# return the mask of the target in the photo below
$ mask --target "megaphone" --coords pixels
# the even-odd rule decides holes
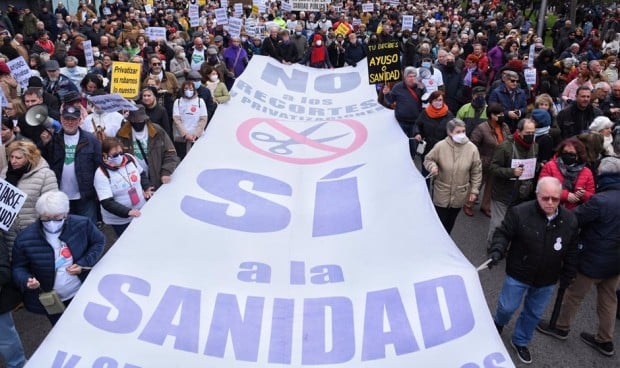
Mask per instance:
[[[41,126],[46,129],[51,129],[55,132],[59,131],[61,127],[60,123],[48,116],[48,108],[44,105],[41,104],[30,107],[26,113],[25,120],[27,124],[34,127]]]

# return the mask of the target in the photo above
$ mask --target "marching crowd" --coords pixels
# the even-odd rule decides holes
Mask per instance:
[[[464,8],[460,1],[426,2],[341,1],[314,11],[285,11],[281,2],[271,1],[257,6],[227,7],[228,16],[242,19],[241,30],[217,22],[215,1],[199,6],[198,17],[190,18],[188,1],[156,0],[117,0],[96,6],[88,0],[69,10],[59,1],[53,11],[48,2],[39,9],[19,9],[10,4],[0,15],[0,85],[3,95],[0,164],[0,176],[29,195],[11,228],[2,232],[0,263],[0,351],[9,367],[21,367],[26,359],[10,313],[21,302],[32,312],[45,314],[54,325],[103,251],[105,241],[99,225],[108,224],[119,236],[159,187],[170,182],[174,169],[204,132],[218,106],[231,100],[228,92],[254,55],[266,55],[284,64],[297,63],[317,68],[355,67],[368,56],[368,45],[395,41],[399,46],[403,81],[377,84],[378,101],[393,111],[403,132],[410,138],[410,157],[420,156],[438,216],[449,233],[461,211],[475,217],[474,205],[480,204],[480,214],[490,218],[487,249],[491,267],[506,258],[506,276],[494,318],[499,334],[524,299],[524,307],[510,340],[520,360],[528,364],[533,360],[527,346],[535,330],[560,339],[568,338],[572,319],[589,288],[597,286],[598,333],[581,333],[581,340],[604,355],[612,356],[620,270],[620,84],[617,61],[620,44],[620,9],[579,5],[576,21],[568,20],[560,8],[555,25],[539,34],[528,2],[479,1]],[[141,64],[140,90],[134,111],[103,111],[93,100],[109,93],[114,61]],[[566,293],[558,321],[539,321],[557,282]],[[32,76],[24,86],[14,78],[7,62],[21,57],[27,62]],[[149,28],[165,29],[165,37],[152,37]],[[545,47],[544,33],[548,33],[553,47]]]

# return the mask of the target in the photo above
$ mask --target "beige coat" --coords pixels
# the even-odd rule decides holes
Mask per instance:
[[[430,172],[434,167],[438,167],[438,174],[434,181],[434,185],[433,202],[436,206],[444,208],[461,208],[468,200],[469,194],[479,194],[482,177],[482,167],[480,158],[477,147],[473,143],[469,142],[465,144],[456,144],[451,137],[446,137],[445,139],[436,144],[426,156],[424,162],[424,167]]]
[[[17,187],[27,194],[26,200],[14,222],[7,232],[3,232],[4,238],[10,249],[18,233],[26,227],[36,221],[38,217],[35,207],[36,202],[43,193],[54,190],[58,190],[57,180],[55,174],[49,167],[45,159],[41,158],[38,165],[33,169],[23,175],[19,181]],[[6,178],[7,168],[5,167],[0,174],[2,178]]]

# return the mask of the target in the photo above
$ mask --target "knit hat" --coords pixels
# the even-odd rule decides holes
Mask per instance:
[[[531,114],[532,119],[534,119],[536,123],[536,128],[550,127],[551,123],[551,117],[548,111],[543,109],[534,109]]]
[[[606,128],[611,128],[614,124],[608,117],[604,116],[599,116],[593,120],[588,129],[592,132],[598,132]]]
[[[0,74],[11,74],[11,72],[8,66],[5,62],[0,61]]]

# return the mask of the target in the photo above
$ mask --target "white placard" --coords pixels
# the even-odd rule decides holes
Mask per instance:
[[[357,18],[353,18],[351,23],[353,27],[361,25],[361,19]]]
[[[242,20],[239,18],[229,18],[228,21],[229,21],[228,26],[228,33],[233,37],[239,37],[240,35],[241,30],[242,26]]]
[[[1,229],[7,232],[15,220],[21,208],[25,202],[27,194],[5,180],[0,178],[0,229]]]
[[[326,10],[329,5],[331,4],[331,0],[296,0],[292,2],[292,10],[297,11],[311,11],[313,12],[321,10]],[[340,13],[339,9],[342,6],[334,6],[334,13]]]
[[[105,7],[103,10],[103,14],[107,16],[111,15],[111,9],[109,7]]]
[[[243,15],[243,4],[241,3],[235,3],[234,6],[234,16],[238,18],[241,18]]]
[[[292,10],[292,5],[288,2],[286,1],[282,1],[281,4],[281,8],[282,12],[291,12]]]
[[[17,57],[17,58],[10,60],[6,63],[10,70],[12,75],[20,85],[23,90],[27,89],[28,85],[28,81],[32,74],[28,64],[22,56]]]
[[[94,64],[94,57],[92,47],[92,42],[90,39],[88,40],[83,41],[83,47],[86,64],[87,67],[92,67]]]
[[[372,3],[366,3],[362,4],[362,11],[365,12],[373,12],[374,10],[374,4]]]
[[[0,88],[0,107],[5,107],[7,106],[9,102],[4,93],[2,88]]]
[[[256,35],[256,28],[255,26],[251,26],[251,27],[246,26],[245,28],[246,32],[249,37],[255,37]]]
[[[398,7],[400,5],[400,1],[398,0],[390,0],[390,6],[393,7]]]
[[[189,23],[190,27],[198,27],[200,24],[200,19],[198,18],[190,18]]]
[[[166,39],[166,28],[164,27],[147,27],[145,31],[145,35],[148,37],[149,41],[156,41],[160,39]]]
[[[531,44],[533,45],[530,45],[528,59],[528,66],[529,68],[533,67],[535,58],[535,44]]]
[[[404,15],[402,19],[402,29],[405,30],[405,29],[408,30],[412,31],[413,29],[414,16],[412,15]]]
[[[227,9],[228,7],[228,0],[220,0],[220,4],[221,8]]]
[[[537,71],[536,68],[529,68],[523,70],[525,80],[527,85],[531,86],[536,84],[537,75]]]
[[[145,4],[144,6],[146,15],[147,14],[151,14],[153,13],[153,9],[151,5],[150,4]]]
[[[130,102],[118,94],[109,94],[105,95],[93,96],[88,96],[87,99],[92,103],[105,112],[111,112],[123,110],[127,110],[132,111],[137,110],[136,105]]]
[[[535,158],[531,158],[529,159],[512,159],[511,164],[511,168],[515,168],[522,165],[523,167],[523,171],[522,175],[517,180],[526,180],[533,179],[535,174],[536,169],[536,165],[537,159]]]
[[[193,18],[197,19],[201,17],[200,16],[199,5],[195,4],[190,4],[189,7],[188,12],[188,16],[191,18],[189,19]]]
[[[217,25],[223,25],[228,23],[227,10],[226,8],[218,8],[213,12],[215,12],[216,20]]]

